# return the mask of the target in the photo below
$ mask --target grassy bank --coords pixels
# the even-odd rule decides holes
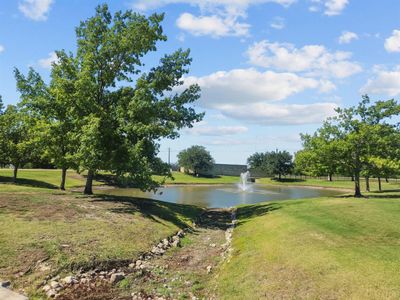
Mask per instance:
[[[217,278],[217,289],[221,299],[310,299],[400,299],[400,191],[396,192],[371,193],[369,199],[339,198],[326,198],[268,203],[239,207],[238,212],[238,225],[234,232],[233,247],[234,251],[230,262],[224,265]]]
[[[95,196],[87,197],[75,192],[63,192],[56,190],[60,173],[56,170],[21,170],[17,186],[9,183],[10,170],[0,170],[1,181],[7,183],[0,183],[0,279],[10,279],[14,289],[24,288],[31,296],[36,294],[36,285],[48,275],[82,267],[86,267],[112,264],[124,260],[136,258],[141,253],[147,251],[159,240],[174,233],[180,228],[191,226],[193,220],[203,211],[195,206],[173,204],[144,199],[111,195],[102,195],[99,189]],[[82,185],[85,178],[73,172],[68,172],[67,188],[74,188]]]
[[[257,183],[265,184],[280,185],[289,185],[308,186],[323,187],[354,190],[354,183],[350,180],[336,180],[332,181],[317,179],[283,179],[280,181],[270,178],[261,178],[257,179]],[[400,188],[400,180],[390,180],[387,183],[383,178],[381,182],[383,190],[388,190]],[[370,187],[371,191],[378,190],[378,181],[375,179],[370,179]],[[362,191],[366,191],[365,180],[361,180],[361,187]]]

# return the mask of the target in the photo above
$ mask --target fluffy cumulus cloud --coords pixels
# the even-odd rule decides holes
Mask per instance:
[[[239,134],[244,133],[248,131],[248,128],[244,126],[196,126],[196,127],[189,129],[186,130],[187,133],[192,135],[201,136],[227,136]]]
[[[335,87],[325,80],[320,80],[304,77],[291,73],[279,73],[271,71],[261,72],[252,68],[247,69],[235,69],[228,71],[219,71],[203,77],[196,77],[192,76],[185,79],[185,85],[196,83],[200,85],[202,92],[202,96],[200,101],[201,105],[207,108],[212,108],[222,103],[245,103],[265,101],[276,101],[283,100],[290,96],[309,89],[315,89],[324,92]]]
[[[354,40],[358,40],[359,38],[359,37],[356,33],[348,31],[343,31],[341,35],[338,40],[340,44],[348,44],[352,42]]]
[[[53,63],[56,63],[58,60],[57,56],[55,52],[50,52],[52,53],[49,53],[47,58],[39,59],[38,61],[38,65],[42,68],[46,69],[50,69]]]
[[[4,46],[0,44],[0,53],[4,52],[5,51],[5,47]]]
[[[227,104],[219,105],[218,108],[225,115],[233,118],[263,125],[296,125],[320,123],[325,119],[334,115],[335,111],[333,110],[338,106],[334,103],[324,103],[302,104],[277,104],[263,103],[242,104],[238,105],[232,104]]]
[[[400,52],[400,30],[393,30],[392,35],[388,38],[385,41],[384,48],[389,52]]]
[[[349,1],[347,0],[311,0],[312,4],[309,8],[311,12],[317,12],[322,10],[325,15],[332,16],[340,15],[349,3]]]
[[[184,13],[177,19],[176,23],[179,28],[192,34],[196,36],[200,36],[209,35],[216,38],[224,36],[244,36],[248,35],[250,25],[245,23],[238,22],[236,17],[231,17],[223,18],[217,15],[207,16],[195,16],[189,13]]]
[[[353,75],[362,71],[362,67],[357,63],[350,60],[352,53],[340,51],[331,52],[322,45],[307,45],[301,48],[297,48],[293,45],[288,43],[272,43],[266,40],[251,45],[247,52],[250,64],[267,68],[273,68],[281,71],[298,72],[306,73],[310,76],[321,76],[343,78]]]
[[[249,32],[250,24],[243,21],[247,18],[247,10],[249,6],[257,4],[268,3],[275,3],[285,6],[289,6],[297,0],[139,0],[133,2],[132,5],[135,9],[144,10],[157,8],[164,5],[173,4],[187,4],[198,7],[201,13],[199,17],[187,12],[180,15],[176,22],[179,28],[196,36],[209,35],[213,37],[232,36],[248,36]]]
[[[35,21],[43,21],[47,19],[49,10],[51,6],[54,1],[52,0],[22,0],[19,4],[18,8],[26,17],[31,19]]]
[[[400,64],[391,70],[387,70],[379,68],[380,67],[375,68],[375,76],[371,79],[369,79],[365,85],[361,89],[361,93],[367,93],[387,96],[392,97],[400,95]]]

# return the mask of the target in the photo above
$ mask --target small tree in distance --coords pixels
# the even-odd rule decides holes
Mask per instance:
[[[215,162],[210,153],[202,146],[196,145],[182,151],[178,155],[178,162],[179,166],[184,167],[186,172],[192,172],[196,176],[200,175],[204,175],[213,168]]]
[[[282,176],[282,175],[286,175],[290,173],[293,169],[293,165],[292,156],[289,152],[285,151],[276,151],[261,153],[256,153],[250,156],[247,161],[249,166],[254,169],[258,169],[264,172],[269,175],[273,176],[277,175],[280,181]]]

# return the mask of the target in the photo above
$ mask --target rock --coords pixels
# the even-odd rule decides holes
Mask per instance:
[[[48,296],[46,297],[53,298],[56,296],[57,292],[55,290],[51,289],[48,291],[47,291],[46,295]]]
[[[6,288],[10,287],[11,283],[11,282],[7,280],[5,281],[0,281],[0,287],[2,287]]]
[[[57,281],[51,281],[50,283],[50,287],[53,289],[55,289],[61,286],[59,282]]]
[[[169,246],[169,243],[168,238],[167,240],[166,238],[162,240],[163,245],[165,246]]]
[[[135,264],[137,267],[141,265],[142,263],[142,261],[141,260],[137,260],[135,263]]]
[[[213,267],[209,265],[208,267],[207,265],[207,274],[211,273],[212,268]]]
[[[182,230],[180,230],[177,234],[177,236],[181,238],[185,236],[185,232]]]
[[[180,245],[180,240],[172,240],[174,241],[170,244],[174,247],[179,247]]]
[[[77,279],[73,276],[69,276],[65,277],[63,280],[62,278],[62,282],[68,285],[77,283]]]
[[[46,292],[47,292],[51,289],[50,285],[45,285],[45,287],[44,285],[42,289]]]
[[[110,282],[111,284],[115,284],[119,282],[124,279],[125,279],[125,274],[123,273],[115,273],[111,275]]]
[[[131,263],[131,265],[130,263],[128,267],[132,269],[133,269],[137,266],[136,265],[135,263]]]
[[[217,245],[213,243],[209,245],[212,247],[215,248],[216,246]]]

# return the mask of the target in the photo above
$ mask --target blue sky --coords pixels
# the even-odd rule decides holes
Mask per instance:
[[[205,119],[190,130],[183,130],[180,140],[162,141],[160,156],[166,160],[168,148],[171,148],[171,157],[174,162],[179,151],[194,144],[204,145],[219,163],[245,163],[248,156],[256,151],[280,149],[295,152],[301,148],[299,133],[312,132],[319,127],[325,118],[332,115],[334,107],[355,105],[359,100],[361,94],[368,93],[373,100],[398,98],[400,94],[400,1],[388,0],[196,0],[116,0],[110,1],[78,0],[1,0],[0,5],[0,92],[6,104],[14,104],[19,100],[12,71],[15,66],[25,72],[31,65],[48,80],[50,63],[54,60],[53,51],[58,49],[75,50],[75,27],[83,20],[93,15],[95,6],[104,2],[108,3],[112,11],[130,9],[149,15],[153,12],[165,12],[164,30],[169,38],[167,42],[158,44],[159,51],[146,58],[146,66],[156,65],[161,54],[172,52],[179,47],[192,49],[193,64],[184,84],[199,83],[202,88],[202,97],[197,105],[198,109],[207,113]]]

